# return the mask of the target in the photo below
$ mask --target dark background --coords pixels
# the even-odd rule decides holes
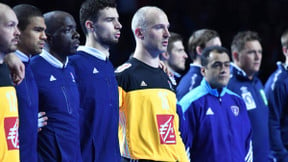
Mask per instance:
[[[191,0],[117,0],[120,19],[120,21],[123,26],[119,43],[111,48],[111,54],[110,58],[115,67],[117,67],[128,59],[129,55],[133,52],[135,45],[134,39],[130,28],[130,24],[133,14],[138,8],[146,5],[157,6],[161,8],[167,13],[171,26],[170,31],[176,32],[182,35],[184,39],[184,44],[186,45],[189,38],[193,31],[202,28],[208,28],[216,30],[220,35],[224,47],[230,49],[230,44],[234,35],[238,32],[244,30],[252,30],[258,32],[262,39],[263,55],[262,65],[259,75],[264,84],[269,75],[276,69],[276,61],[284,61],[284,57],[281,51],[280,37],[282,33],[288,26],[288,0],[197,0],[199,1]],[[80,28],[79,21],[79,10],[83,0],[0,0],[2,2],[7,4],[12,7],[21,3],[26,3],[34,5],[41,9],[43,13],[53,10],[61,10],[66,11],[72,14],[78,24],[78,31],[81,36],[81,44],[84,44],[85,38]]]

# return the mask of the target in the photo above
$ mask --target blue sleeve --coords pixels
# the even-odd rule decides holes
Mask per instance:
[[[286,111],[284,110],[288,107],[287,100],[288,95],[287,93],[288,91],[282,83],[280,86],[280,82],[275,83],[274,91],[270,86],[269,89],[266,93],[268,97],[269,108],[269,125],[270,137],[271,147],[274,152],[277,159],[284,159],[288,160],[288,152],[283,143],[282,138],[281,130],[284,129],[280,127],[287,127],[287,123],[284,121],[282,121],[283,116],[286,116]],[[284,124],[280,124],[283,122],[285,123]]]
[[[183,124],[185,124],[185,120],[183,114],[184,116],[182,109],[182,108],[178,103],[177,105],[177,110],[176,110],[179,117],[179,129],[181,137],[183,141],[183,142],[184,144],[184,140],[183,139],[185,138],[186,140],[186,133],[185,128],[187,127]]]
[[[245,141],[245,147],[246,151],[245,162],[253,162],[253,153],[252,138],[252,128],[250,124],[249,128],[250,126],[250,130]],[[242,103],[241,108],[242,106],[244,111],[245,109],[246,118],[248,119],[245,121],[250,121],[249,118],[245,102],[244,102],[241,97],[241,105]]]
[[[183,141],[187,150],[188,146],[190,148],[194,147],[192,146],[194,137],[196,135],[197,131],[196,132],[198,124],[200,123],[196,121],[200,118],[197,117],[197,112],[195,112],[195,110],[194,103],[192,103],[187,110],[188,111],[183,112],[183,117],[184,117],[182,129],[184,129],[183,132]]]

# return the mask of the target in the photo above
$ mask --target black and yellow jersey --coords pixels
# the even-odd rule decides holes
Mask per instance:
[[[142,62],[132,57],[128,62],[116,69],[116,77],[118,81],[119,89],[120,118],[119,125],[119,139],[121,154],[124,157],[132,159],[143,159],[159,161],[187,161],[184,145],[181,138],[178,130],[179,124],[178,117],[176,113],[176,97],[171,83],[166,73],[164,73],[162,69],[149,66]]]
[[[15,88],[13,86],[9,75],[9,71],[6,65],[7,64],[0,64],[0,119],[0,161],[3,162],[11,162],[11,161],[15,162],[19,161],[19,148],[18,127],[19,123],[18,118],[18,106]]]

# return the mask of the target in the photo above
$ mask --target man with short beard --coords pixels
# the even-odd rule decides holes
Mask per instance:
[[[113,0],[87,0],[82,5],[80,11],[80,23],[83,31],[86,37],[85,45],[78,48],[77,54],[71,57],[71,64],[75,67],[76,79],[80,94],[80,109],[81,149],[83,161],[88,162],[97,161],[102,162],[120,162],[120,155],[118,137],[119,106],[118,101],[118,95],[117,82],[115,78],[114,69],[112,64],[109,59],[109,51],[110,47],[118,42],[120,35],[120,30],[122,26],[119,21],[119,16],[116,7],[116,2]]]
[[[21,33],[19,42],[17,46],[18,49],[15,54],[21,59],[25,66],[25,77],[21,83],[16,86],[17,97],[19,105],[19,120],[21,124],[19,126],[20,155],[20,160],[22,161],[37,162],[37,135],[38,125],[37,121],[38,117],[38,91],[37,87],[31,67],[30,62],[30,58],[34,55],[41,53],[45,43],[46,39],[45,31],[46,27],[43,16],[40,10],[34,6],[26,4],[19,4],[21,5],[14,6],[13,9],[19,21],[18,27]],[[44,118],[47,119],[47,117]]]
[[[9,75],[10,73],[6,64],[4,64],[4,56],[16,50],[19,37],[20,33],[17,27],[18,20],[15,14],[12,9],[8,6],[0,2],[0,97],[0,108],[1,106],[0,115],[0,147],[1,145],[0,154],[0,161],[3,162],[11,162],[11,161],[15,162],[19,161],[19,150],[18,127],[19,123],[18,118],[18,106],[15,88],[13,87],[11,79]]]

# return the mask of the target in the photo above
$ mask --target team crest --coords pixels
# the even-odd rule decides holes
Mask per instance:
[[[239,107],[234,105],[232,107],[231,105],[231,110],[233,114],[237,117],[239,114]]]
[[[127,69],[133,65],[130,63],[124,63],[124,64],[120,66],[116,69],[115,73],[119,73]]]

